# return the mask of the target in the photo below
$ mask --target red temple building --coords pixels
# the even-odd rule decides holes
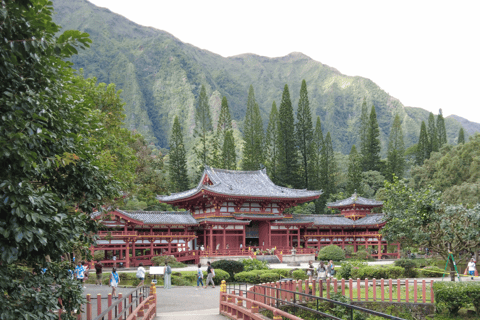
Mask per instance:
[[[105,250],[105,262],[111,262],[113,253],[117,254],[116,263],[122,263],[126,266],[135,266],[142,262],[148,266],[152,257],[161,254],[172,254],[180,261],[197,260],[202,256],[232,256],[253,255],[253,248],[262,250],[276,248],[275,254],[290,254],[292,247],[298,247],[297,252],[315,254],[321,247],[333,244],[343,247],[352,246],[355,253],[360,246],[372,247],[377,258],[399,255],[399,249],[394,253],[387,253],[387,244],[379,232],[384,224],[383,214],[372,214],[371,209],[382,206],[382,202],[359,197],[355,194],[350,198],[326,205],[341,212],[336,215],[294,215],[286,213],[285,209],[317,199],[322,195],[321,191],[302,190],[287,188],[275,185],[268,177],[265,169],[256,171],[238,171],[218,169],[206,167],[198,185],[193,189],[177,193],[156,197],[159,201],[187,210],[179,212],[134,212],[115,210],[105,214],[95,214],[94,219],[101,219],[107,230],[100,232],[100,238],[92,251]]]

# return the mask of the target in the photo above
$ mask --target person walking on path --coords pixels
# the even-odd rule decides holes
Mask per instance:
[[[142,286],[144,285],[145,273],[146,272],[144,266],[143,268],[143,263],[140,263],[138,268],[137,271],[136,275],[139,280],[141,280],[138,286]]]
[[[95,267],[96,273],[96,285],[102,285],[102,278],[103,264],[99,261],[97,261],[94,267]]]
[[[117,259],[115,254],[113,257],[113,262],[115,268],[116,266],[116,261]]]
[[[329,278],[333,277],[333,276],[335,272],[334,267],[333,260],[330,260],[327,266],[327,277]]]
[[[473,278],[475,274],[476,268],[476,264],[474,259],[473,257],[469,263],[468,262],[468,267],[469,275],[471,276],[471,280],[475,279]]]
[[[324,261],[320,261],[319,266],[317,269],[317,279],[318,281],[321,280],[325,281],[326,280],[326,276],[327,272],[326,268],[323,262]]]
[[[115,297],[116,297],[116,289],[120,281],[118,273],[116,272],[116,268],[114,267],[112,268],[112,272],[110,275],[110,285],[112,288],[112,296]]]
[[[168,264],[168,262],[165,262],[164,273],[164,288],[167,289],[171,289],[171,272],[172,274],[171,268]]]
[[[76,277],[77,281],[79,281],[80,285],[80,287],[86,288],[87,287],[83,286],[83,283],[85,275],[85,269],[80,261],[78,261],[78,264],[74,271],[74,273]]]
[[[207,263],[208,264],[207,271],[207,280],[204,288],[206,288],[208,287],[210,282],[212,283],[212,288],[215,288],[215,283],[214,285],[213,277],[215,277],[214,269],[211,266],[211,264],[209,260]]]
[[[206,288],[203,283],[203,273],[201,269],[201,265],[199,262],[197,272],[197,286],[196,290],[198,290],[199,285],[201,284],[203,288]]]
[[[313,265],[312,261],[309,261],[308,264],[307,271],[307,275],[309,278],[309,283],[312,283],[314,271],[315,270]]]

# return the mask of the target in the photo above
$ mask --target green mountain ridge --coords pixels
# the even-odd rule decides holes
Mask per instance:
[[[252,54],[244,54],[228,57],[224,57],[182,42],[167,32],[139,25],[107,9],[98,7],[84,0],[54,0],[55,20],[64,30],[75,29],[89,33],[93,42],[90,49],[80,52],[72,60],[76,68],[82,68],[86,77],[96,76],[100,82],[115,83],[123,91],[122,96],[125,102],[126,126],[141,133],[149,140],[161,147],[167,147],[174,116],[178,115],[187,139],[192,135],[194,124],[194,109],[201,85],[205,86],[210,97],[213,118],[218,117],[221,96],[227,96],[235,127],[242,129],[246,109],[248,88],[253,85],[257,102],[266,128],[272,101],[280,102],[283,86],[288,83],[293,105],[297,107],[302,78],[306,80],[313,117],[320,116],[324,133],[330,130],[335,150],[347,154],[353,144],[357,144],[357,134],[362,101],[365,96],[369,105],[375,104],[381,134],[382,154],[386,153],[389,133],[395,113],[400,114],[407,147],[417,142],[421,120],[427,120],[429,112],[423,109],[406,107],[397,99],[392,97],[369,79],[343,75],[338,70],[313,60],[304,54],[295,52],[283,57],[270,58]],[[446,118],[448,141],[454,143],[461,125],[455,118]]]

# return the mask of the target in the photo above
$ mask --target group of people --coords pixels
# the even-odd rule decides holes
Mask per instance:
[[[200,283],[205,290],[208,287],[210,283],[212,284],[212,288],[215,288],[215,285],[213,279],[215,276],[215,272],[209,260],[207,263],[207,278],[205,286],[203,283],[203,276],[204,278],[203,272],[201,269],[202,265],[200,263],[198,264],[197,275],[197,290],[200,285]]]
[[[313,279],[316,272],[317,276],[317,280],[325,280],[334,276],[335,274],[335,267],[332,259],[327,264],[327,265],[322,261],[320,261],[318,266],[319,267],[315,268],[312,261],[309,261],[307,271],[307,275],[309,278],[310,283]]]

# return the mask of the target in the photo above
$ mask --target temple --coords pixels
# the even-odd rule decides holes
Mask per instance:
[[[156,197],[161,202],[170,204],[186,211],[172,212],[151,212],[114,210],[104,214],[96,213],[93,217],[101,220],[107,230],[99,233],[100,237],[92,251],[105,250],[105,263],[113,262],[112,255],[116,255],[116,263],[121,263],[127,266],[136,266],[141,262],[149,266],[152,257],[163,254],[173,255],[180,261],[191,261],[198,262],[200,257],[207,256],[237,257],[247,255],[254,257],[254,250],[275,249],[275,254],[281,255],[290,251],[295,246],[300,253],[316,254],[324,246],[334,244],[341,247],[352,246],[352,251],[356,252],[362,247],[370,249],[370,253],[379,259],[399,256],[399,245],[395,244],[396,252],[387,252],[387,243],[380,234],[380,230],[384,225],[383,214],[370,213],[373,208],[382,206],[382,202],[363,198],[354,194],[350,198],[327,204],[329,208],[340,210],[340,214],[332,215],[293,215],[284,211],[289,208],[321,197],[322,191],[303,190],[287,188],[275,185],[268,177],[265,169],[254,171],[238,171],[218,169],[206,167],[198,185],[193,189],[177,193]]]

